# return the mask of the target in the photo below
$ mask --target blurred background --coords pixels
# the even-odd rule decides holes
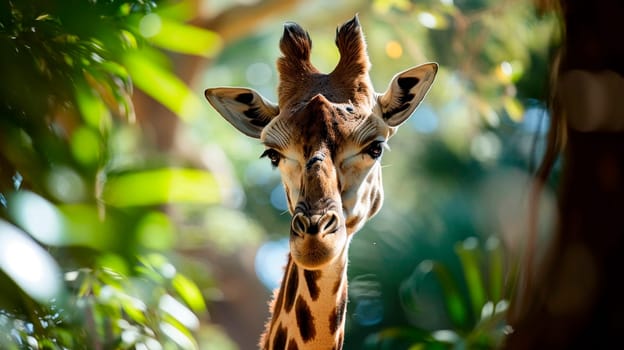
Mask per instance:
[[[312,61],[321,71],[330,72],[339,59],[334,43],[335,28],[358,13],[368,44],[373,84],[382,93],[396,72],[430,60],[441,64],[437,79],[423,104],[393,138],[383,159],[386,200],[381,212],[358,233],[350,247],[349,296],[345,349],[495,349],[509,330],[504,321],[527,231],[527,205],[533,167],[540,159],[549,122],[545,105],[551,58],[560,36],[555,14],[543,10],[537,2],[514,0],[385,0],[362,1],[196,0],[166,1],[130,0],[50,0],[31,2],[0,0],[0,344],[8,349],[255,349],[269,312],[267,304],[282,275],[288,249],[289,216],[278,172],[265,160],[258,159],[264,147],[240,134],[208,106],[202,95],[204,88],[229,85],[251,87],[276,102],[276,61],[283,22],[295,21],[309,31],[313,42]],[[555,198],[548,189],[541,198],[539,232],[547,232],[553,227],[548,218]]]

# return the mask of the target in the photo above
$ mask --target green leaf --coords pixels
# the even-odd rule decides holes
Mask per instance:
[[[130,318],[139,324],[143,324],[146,322],[146,318],[145,314],[147,311],[147,306],[140,300],[132,296],[128,295],[124,295],[120,297],[121,301],[121,305],[123,309],[127,314]]]
[[[141,265],[136,266],[135,269],[138,273],[146,278],[147,278],[156,283],[161,284],[174,278],[177,273],[176,268],[170,263],[166,257],[161,254],[155,253],[145,255],[139,256],[137,258]]]
[[[489,278],[489,299],[496,303],[503,298],[502,291],[504,280],[504,253],[500,241],[497,237],[490,237],[486,242],[486,249],[488,254]]]
[[[152,60],[149,50],[144,49],[138,52],[129,53],[124,56],[124,62],[130,73],[136,86],[169,109],[185,121],[189,121],[196,117],[202,106],[197,94],[193,93],[181,80],[167,69],[157,63],[159,60]]]
[[[131,93],[133,89],[132,80],[126,68],[118,63],[111,61],[104,61],[99,64],[99,68],[105,71],[109,74],[113,76],[121,81],[121,88],[130,93]]]
[[[91,271],[83,271],[79,273],[79,277],[81,277],[80,282],[81,280],[80,285],[78,291],[76,295],[79,298],[86,297],[91,294],[93,288],[93,284],[97,282],[96,278],[89,272]]]
[[[71,149],[75,159],[82,164],[86,166],[92,166],[97,164],[102,152],[99,134],[92,128],[82,126],[76,129],[72,135],[71,140]]]
[[[440,263],[434,262],[433,265],[433,270],[442,288],[444,296],[444,300],[449,317],[451,321],[457,328],[464,329],[468,326],[468,313],[469,315],[468,307],[465,303],[460,290],[452,275],[446,267]]]
[[[166,214],[159,212],[150,212],[141,219],[137,226],[137,237],[140,243],[146,248],[158,250],[165,250],[172,247],[175,241],[174,225]]]
[[[167,19],[180,21],[187,22],[192,20],[197,17],[197,13],[196,4],[191,1],[178,1],[176,2],[169,2],[159,8],[156,12],[162,17]]]
[[[127,48],[131,49],[135,49],[138,47],[138,43],[136,38],[134,34],[132,32],[125,30],[121,30],[120,33],[120,38],[123,43]]]
[[[89,85],[96,91],[100,99],[106,106],[106,108],[114,114],[123,117],[132,123],[135,119],[134,109],[131,98],[132,87],[124,68],[112,63],[102,67],[98,66],[96,70],[88,68],[84,70],[84,76]],[[121,73],[121,76],[116,75]]]
[[[88,84],[77,82],[75,92],[75,96],[78,109],[84,121],[90,126],[97,129],[106,128],[109,126],[110,113],[107,107],[98,96],[96,96],[93,90]]]
[[[195,330],[199,329],[200,322],[198,317],[189,309],[183,304],[175,298],[168,294],[163,294],[159,300],[158,307],[163,313],[163,319],[172,318],[175,320],[175,325],[180,328],[186,330]]]
[[[414,343],[426,343],[433,339],[428,331],[416,328],[400,327],[389,327],[391,328],[386,328],[381,331],[368,336],[365,341],[366,346],[376,349],[380,347],[376,347],[390,340],[401,339]]]
[[[468,292],[472,306],[473,315],[477,317],[481,314],[481,310],[486,300],[484,283],[480,268],[480,260],[478,246],[478,240],[474,237],[470,237],[455,246],[455,250],[460,259]]]
[[[202,312],[206,310],[205,302],[200,290],[195,283],[183,275],[178,273],[172,280],[172,285],[174,289],[187,304],[196,312]]]
[[[219,199],[219,191],[215,178],[209,173],[201,170],[164,168],[164,169],[150,170],[127,174],[111,178],[105,183],[102,198],[108,205],[119,207],[154,205],[166,203],[200,203],[204,204],[217,203]]]
[[[187,350],[199,349],[198,345],[193,337],[191,333],[178,322],[174,318],[166,317],[167,321],[160,322],[160,330],[170,339],[177,344],[179,349]]]
[[[101,218],[97,208],[93,205],[77,204],[60,205],[58,208],[65,219],[65,229],[61,238],[57,244],[66,246],[71,245],[82,246],[104,251],[112,248],[117,245],[119,236],[115,234],[115,226],[112,220],[104,220]]]
[[[106,275],[113,279],[115,282],[112,283],[115,285],[119,285],[119,280],[125,279],[129,274],[128,262],[118,255],[113,253],[108,252],[98,256],[96,260],[97,265],[101,270],[101,275]]]
[[[148,39],[155,45],[168,50],[185,54],[196,55],[209,58],[214,56],[222,49],[222,42],[220,36],[216,33],[212,31],[170,20],[165,18],[161,18],[161,30],[155,35]]]

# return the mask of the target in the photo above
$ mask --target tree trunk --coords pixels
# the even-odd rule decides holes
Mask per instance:
[[[516,305],[518,317],[511,321],[514,331],[506,340],[505,349],[599,349],[613,347],[607,345],[620,343],[624,330],[624,289],[621,282],[621,251],[624,245],[624,46],[619,35],[624,32],[624,3],[619,0],[602,0],[591,2],[561,0],[561,7],[565,29],[565,37],[557,79],[553,87],[555,100],[552,118],[558,118],[562,125],[560,138],[566,140],[562,155],[563,169],[558,191],[559,221],[549,253],[530,285]]]

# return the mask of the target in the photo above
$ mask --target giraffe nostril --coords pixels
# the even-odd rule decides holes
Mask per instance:
[[[337,212],[333,211],[329,211],[322,215],[313,215],[309,217],[300,212],[294,215],[291,222],[291,231],[295,236],[302,237],[306,235],[315,235],[319,234],[323,236],[327,234],[333,234],[338,230],[341,220]]]
[[[336,231],[340,223],[340,219],[337,213],[333,211],[329,211],[320,219],[319,226],[319,232],[324,234],[333,233]]]
[[[292,219],[291,224],[291,228],[293,233],[299,236],[303,236],[307,231],[310,224],[309,220],[304,214],[299,212],[300,213],[296,213]]]

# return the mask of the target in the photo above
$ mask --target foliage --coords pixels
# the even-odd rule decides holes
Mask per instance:
[[[170,71],[170,63],[160,48],[208,57],[220,50],[220,41],[214,33],[184,24],[182,4],[171,6],[163,2],[140,0],[85,0],[13,1],[3,0],[0,4],[0,74],[3,78],[0,94],[0,284],[0,344],[9,349],[33,348],[64,349],[197,348],[198,315],[206,312],[204,297],[195,283],[173,265],[180,258],[173,253],[177,230],[174,222],[160,210],[160,205],[178,203],[216,204],[220,200],[213,174],[203,170],[169,167],[163,155],[145,151],[147,145],[139,130],[131,96],[135,85],[185,119],[196,114],[199,98]]]
[[[510,285],[505,288],[504,280],[514,280],[506,275],[503,257],[503,250],[497,238],[492,237],[485,243],[485,249],[478,247],[478,238],[470,237],[455,245],[455,251],[460,260],[462,278],[456,279],[447,266],[440,262],[424,260],[415,268],[411,275],[400,284],[399,293],[400,302],[412,327],[398,326],[390,327],[368,336],[365,343],[366,348],[373,349],[451,349],[455,348],[484,349],[496,348],[500,345],[507,329],[505,325],[505,313],[509,300]],[[431,306],[426,303],[441,304],[453,329],[432,329],[420,328],[418,324],[427,325],[426,312],[431,310]],[[443,310],[435,310],[439,313]]]
[[[198,329],[199,320],[193,312],[205,312],[204,302],[195,285],[177,271],[161,254],[151,254],[140,258],[133,271],[127,271],[125,275],[119,272],[127,269],[124,261],[113,255],[102,255],[94,270],[86,267],[65,273],[67,291],[57,299],[35,305],[32,301],[26,314],[20,314],[20,309],[3,310],[0,319],[0,338],[5,346],[16,348],[85,349],[91,348],[132,349],[140,347],[149,348],[198,348],[192,332]],[[26,303],[28,297],[22,294],[21,299]]]
[[[269,238],[282,238],[289,225],[279,178],[266,163],[257,159],[261,149],[257,142],[239,135],[207,106],[175,75],[171,52],[216,59],[196,90],[219,85],[250,86],[275,100],[277,43],[282,30],[273,22],[242,41],[224,46],[214,32],[183,24],[190,19],[188,1],[170,3],[140,0],[50,0],[34,2],[0,0],[0,163],[0,342],[7,348],[194,348],[206,342],[221,350],[234,345],[205,318],[206,299],[217,287],[207,267],[192,266],[172,248],[197,246],[197,241],[233,256],[240,245],[254,246],[268,232]],[[523,202],[533,151],[539,155],[543,121],[548,117],[542,107],[554,18],[536,16],[528,3],[520,1],[376,0],[372,2],[315,2],[288,16],[314,33],[313,62],[324,70],[333,68],[337,55],[329,26],[360,13],[373,65],[372,80],[380,91],[396,71],[430,60],[442,64],[436,82],[424,103],[390,142],[392,151],[384,154],[386,201],[381,212],[353,241],[350,252],[350,291],[345,348],[490,348],[497,344],[504,329],[499,311],[507,297],[491,288],[508,286],[509,261],[517,254],[525,215]],[[186,123],[179,138],[206,162],[211,171],[168,165],[185,163],[155,150],[142,128],[152,116],[136,114],[131,95],[136,87],[180,117]],[[264,299],[256,296],[258,306],[266,311]],[[237,258],[249,259],[247,249]],[[282,273],[279,263],[270,267]]]

